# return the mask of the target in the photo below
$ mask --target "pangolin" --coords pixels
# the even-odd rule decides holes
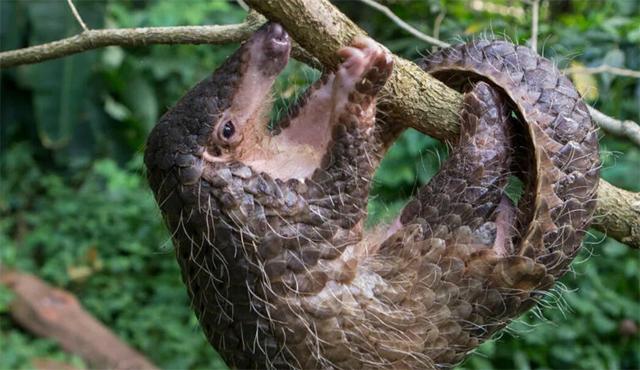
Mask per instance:
[[[458,364],[473,349],[538,302],[568,268],[579,249],[593,213],[599,173],[598,142],[586,105],[572,84],[550,62],[529,49],[502,41],[475,41],[438,52],[420,64],[439,80],[468,89],[461,114],[461,138],[435,177],[407,205],[389,228],[363,229],[372,175],[397,132],[376,118],[376,99],[393,68],[389,51],[362,35],[337,53],[345,59],[335,73],[326,73],[307,90],[278,122],[269,125],[269,90],[289,59],[290,39],[280,24],[268,23],[254,34],[211,75],[187,92],[160,120],[148,138],[145,156],[148,180],[173,239],[183,279],[205,337],[232,368],[358,369],[363,368],[447,368]],[[522,194],[515,202],[505,195],[505,186],[513,176],[522,179]]]

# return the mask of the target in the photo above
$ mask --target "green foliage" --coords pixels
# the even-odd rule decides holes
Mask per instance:
[[[78,357],[69,355],[63,352],[55,341],[47,339],[33,339],[31,335],[23,333],[13,326],[11,322],[0,316],[0,322],[7,333],[2,335],[3,350],[0,359],[0,367],[4,369],[33,369],[31,362],[33,359],[46,357],[47,359],[56,360],[73,365],[80,370],[86,368],[84,362]]]
[[[180,46],[110,47],[55,61],[1,71],[0,112],[0,179],[0,258],[3,268],[14,267],[32,273],[77,295],[85,307],[118,335],[163,368],[224,368],[221,360],[207,344],[190,309],[170,241],[143,175],[140,154],[148,133],[163,112],[191,86],[219,65],[237,46]],[[565,287],[549,297],[547,307],[522,317],[500,338],[484,345],[460,368],[477,369],[585,368],[640,369],[639,336],[618,330],[624,319],[640,323],[639,253],[595,233],[580,260],[562,281]],[[640,70],[638,3],[624,0],[601,2],[574,0],[553,2],[541,6],[539,50],[565,68],[573,59],[587,66],[607,65]],[[505,0],[449,2],[432,0],[386,3],[400,18],[429,35],[439,28],[439,38],[449,42],[486,37],[506,38],[525,44],[530,36],[531,12],[527,4]],[[407,131],[390,151],[375,177],[368,225],[391,221],[406,202],[432,176],[449,151],[447,146],[414,131]],[[161,1],[75,2],[88,27],[135,27],[239,23],[246,13],[233,2],[207,0],[186,2]],[[32,2],[24,0],[0,2],[0,48],[4,51],[69,36],[80,31],[65,2]],[[85,367],[80,359],[64,354],[56,343],[35,337],[19,328],[7,315],[12,293],[3,287],[0,291],[0,318],[2,349],[0,368],[30,368],[33,358],[48,357]],[[385,15],[358,2],[335,2],[340,9],[393,52],[415,61],[432,48],[391,23]],[[590,103],[600,110],[619,119],[639,120],[640,88],[637,80],[604,74],[596,76],[598,99]],[[639,192],[640,149],[626,140],[606,137],[601,142],[603,149],[603,177],[618,186]],[[292,62],[277,82],[275,118],[318,73]],[[438,28],[437,16],[444,14]]]
[[[2,247],[2,267],[11,267],[36,274],[50,283],[76,294],[87,310],[109,326],[119,336],[147,355],[155,363],[166,368],[220,368],[221,362],[199,330],[173,257],[173,249],[152,196],[145,186],[141,159],[138,155],[123,169],[110,159],[99,160],[84,172],[71,177],[64,177],[38,166],[28,146],[21,144],[3,153],[2,164],[2,239],[9,242]],[[1,318],[3,325],[3,352],[1,368],[24,367],[27,360],[47,356],[58,351],[49,341],[35,340],[33,345],[25,345],[30,339],[8,321],[3,291]]]

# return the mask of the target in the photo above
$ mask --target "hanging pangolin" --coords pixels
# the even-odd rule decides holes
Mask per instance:
[[[345,59],[335,74],[327,73],[298,100],[282,120],[268,128],[270,87],[289,60],[290,40],[281,25],[273,23],[263,26],[211,75],[193,88],[163,117],[149,136],[145,156],[149,182],[172,236],[184,281],[201,326],[211,344],[233,368],[357,369],[362,368],[438,368],[454,366],[482,342],[538,302],[566,270],[579,249],[593,212],[598,178],[598,143],[587,108],[570,82],[552,64],[529,49],[501,41],[480,41],[456,46],[429,57],[422,67],[446,83],[475,83],[465,97],[460,142],[431,182],[405,207],[396,221],[385,229],[363,230],[372,175],[396,133],[375,120],[377,95],[393,69],[390,54],[367,37],[357,37],[352,45],[337,52]],[[518,176],[524,184],[517,206],[503,193],[510,176]]]

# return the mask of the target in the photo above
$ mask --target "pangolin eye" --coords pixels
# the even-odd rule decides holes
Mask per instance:
[[[232,122],[231,121],[227,121],[224,125],[222,131],[222,136],[226,139],[230,139],[235,133],[235,128]]]

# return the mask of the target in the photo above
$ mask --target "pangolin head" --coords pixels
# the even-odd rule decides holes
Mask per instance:
[[[268,95],[276,78],[288,63],[291,46],[289,36],[279,23],[267,23],[254,34],[212,74],[187,92],[172,109],[164,115],[149,136],[145,156],[145,163],[150,171],[156,168],[166,171],[182,164],[175,162],[186,156],[200,158],[212,162],[229,162],[239,157],[242,152],[256,145],[266,129],[270,110]]]

